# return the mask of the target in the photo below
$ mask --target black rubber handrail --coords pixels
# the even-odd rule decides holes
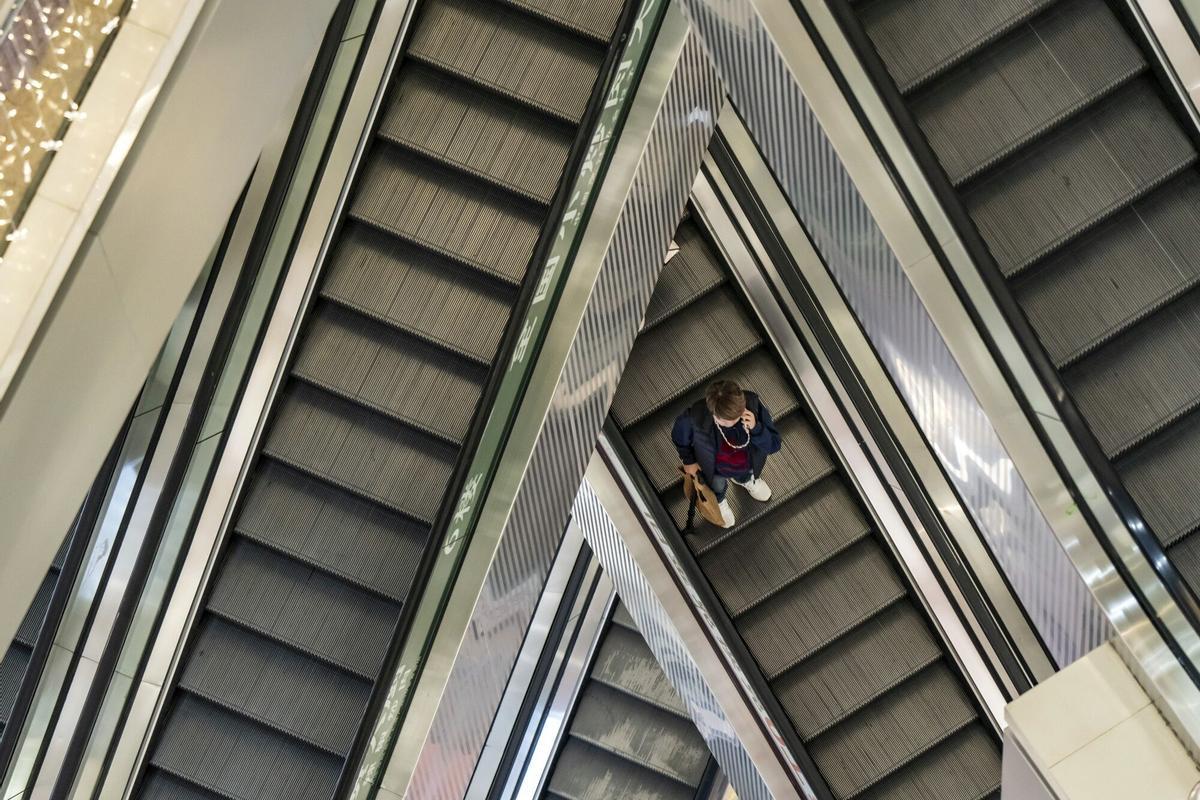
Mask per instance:
[[[745,676],[756,699],[761,702],[775,731],[771,731],[757,714],[752,715],[766,740],[774,747],[780,746],[776,733],[784,739],[787,751],[778,754],[783,760],[794,759],[809,782],[817,800],[835,800],[832,793],[751,654],[669,513],[660,500],[657,492],[639,465],[616,420],[610,415],[605,421],[603,432],[618,463],[614,464],[602,449],[597,451],[612,471],[628,474],[632,487],[617,481],[630,506],[637,509],[639,496],[652,517],[649,522],[663,532],[674,559],[681,565],[682,576],[669,570],[685,601],[698,617],[708,615],[733,656],[734,663]],[[665,564],[672,560],[662,549],[656,537],[648,535],[649,540]],[[702,626],[710,645],[717,654],[721,652],[713,632]],[[685,580],[697,594],[705,614],[700,614],[685,585]],[[751,708],[753,703],[740,682],[734,681],[743,700]],[[785,770],[799,797],[803,791],[789,770]]]
[[[948,570],[1018,695],[1034,686],[1034,672],[1000,621],[998,613],[970,569],[952,533],[947,528],[918,473],[901,446],[841,340],[778,231],[723,136],[718,133],[709,149],[713,159],[782,279],[790,298],[794,301],[832,367],[833,377],[845,390],[904,495]],[[1018,606],[1044,653],[1052,661],[1050,654],[1022,606]],[[880,483],[897,507],[895,493],[888,480]],[[803,342],[804,337],[794,319],[787,315],[794,334]],[[948,477],[946,482],[960,505],[967,507]],[[831,395],[845,418],[850,419],[840,397]],[[981,646],[971,625],[964,624],[977,649]],[[997,570],[1014,596],[1006,575],[997,564]],[[948,590],[938,569],[933,571],[944,590]],[[997,679],[991,659],[983,659]],[[920,536],[913,538],[925,552]],[[823,373],[822,365],[814,359],[814,366]],[[977,532],[974,520],[967,516],[968,521]],[[988,556],[995,564],[995,557],[988,548]],[[821,375],[829,383],[830,376]]]
[[[1076,442],[1099,484],[1191,626],[1200,633],[1200,605],[1155,538],[1133,500],[1069,396],[1051,362],[1005,284],[999,268],[945,174],[853,9],[846,0],[830,0],[828,5],[938,201],[1013,332],[1023,352],[1033,366],[1062,423]],[[821,39],[800,0],[791,0],[793,9],[809,33],[901,195],[946,275],[1068,490],[1075,505],[1083,515],[1120,576],[1193,682],[1200,687],[1200,672],[1182,650],[1126,566],[1074,480],[966,290],[941,249],[929,225],[836,62]]]

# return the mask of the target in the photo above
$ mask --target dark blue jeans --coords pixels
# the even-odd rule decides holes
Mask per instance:
[[[741,483],[745,483],[751,480],[753,475],[750,471],[741,475],[727,476],[717,475],[713,477],[710,486],[719,502],[724,500],[729,487],[729,481],[732,480]]]

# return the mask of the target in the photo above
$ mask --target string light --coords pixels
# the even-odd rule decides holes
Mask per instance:
[[[0,36],[0,233],[11,241],[13,220],[46,158],[61,147],[64,126],[80,116],[77,102],[80,91],[106,38],[115,30],[128,0],[9,0],[13,5]]]

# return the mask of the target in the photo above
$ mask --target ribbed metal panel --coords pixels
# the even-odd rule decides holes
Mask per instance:
[[[1056,661],[1067,664],[1105,640],[1105,621],[1016,472],[1005,450],[883,234],[759,16],[749,3],[683,0],[704,43],[720,70],[739,112],[867,334],[880,351],[882,361],[946,469],[946,473]],[[983,3],[978,14],[986,38],[1012,21],[1038,6]],[[920,12],[936,25],[954,25],[924,10]],[[993,7],[1006,8],[997,24]]]
[[[568,27],[588,34],[599,39],[606,40],[612,35],[619,16],[622,4],[614,0],[598,0],[594,2],[581,3],[576,0],[506,0],[514,5]]]

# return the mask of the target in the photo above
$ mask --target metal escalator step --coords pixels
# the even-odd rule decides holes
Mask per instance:
[[[185,692],[175,704],[151,758],[153,766],[236,800],[328,800],[333,794],[342,763],[341,758],[304,744]]]
[[[40,584],[31,603],[24,616],[15,636],[15,640],[32,648],[34,647],[46,617],[58,578],[58,572],[48,572]]]
[[[1200,293],[1193,292],[1162,310],[1087,357],[1064,375],[1066,385],[1108,457],[1114,459],[1200,404]]]
[[[620,425],[626,427],[635,423],[714,376],[761,344],[761,337],[729,289],[725,287],[689,306],[638,338],[629,358],[612,404],[612,412]]]
[[[603,42],[609,41],[614,31],[622,9],[621,0],[592,0],[583,4],[575,0],[502,0],[513,5],[524,9],[531,13]]]
[[[900,601],[776,681],[772,688],[803,739],[808,740],[827,730],[880,697],[940,658],[942,654],[920,614],[910,603]]]
[[[1164,547],[1170,547],[1182,536],[1190,533],[1200,526],[1200,486],[1194,478],[1200,471],[1200,414],[1192,414],[1165,433],[1154,438],[1117,464],[1118,472],[1156,537]]]
[[[613,610],[612,621],[613,625],[618,625],[641,635],[637,625],[627,608],[623,603],[618,602]]]
[[[1167,550],[1168,558],[1194,593],[1200,594],[1200,537],[1194,531],[1177,539]]]
[[[66,557],[73,539],[72,535],[68,533],[63,540],[58,549],[52,561],[51,570],[61,572],[64,565]]]
[[[487,376],[486,368],[464,360],[440,348],[398,333],[394,329],[336,305],[320,304],[309,317],[306,336],[301,343],[293,374],[353,401],[379,411],[460,446],[467,433]]]
[[[831,478],[822,481],[781,506],[773,513],[761,519],[721,546],[707,552],[700,560],[702,569],[731,615],[736,617],[803,577],[812,570],[870,533],[871,528],[840,480]]]
[[[32,655],[31,648],[19,643],[14,643],[9,646],[0,662],[0,723],[7,724]]]
[[[408,154],[391,147],[376,147],[364,168],[350,208],[351,216],[514,284],[522,281],[543,223],[544,209],[512,193],[485,183],[467,173],[445,167],[414,154]]]
[[[204,622],[179,681],[181,687],[210,701],[333,753],[344,756],[348,753],[370,695],[371,683],[307,657],[293,650],[210,616]]]
[[[875,0],[861,5],[858,13],[867,32],[901,92],[908,92],[968,58],[985,46],[1053,4],[1054,0]]]
[[[553,795],[570,800],[611,800],[615,798],[633,798],[637,800],[694,800],[695,790],[658,773],[641,767],[584,741],[570,737],[563,747],[549,782],[549,792]]]
[[[399,606],[237,536],[225,556],[207,607],[218,616],[364,677],[372,678],[378,674],[399,613]]]
[[[420,247],[353,223],[347,225],[333,254],[329,271],[320,289],[322,296],[378,319],[412,334],[488,365],[494,359],[515,299],[513,290]]]
[[[809,751],[833,793],[839,797],[851,797],[886,778],[977,719],[976,713],[956,678],[944,662],[937,662],[882,698],[809,743]]]
[[[1141,78],[1121,89],[967,190],[963,200],[1004,274],[1011,277],[1071,239],[1109,217],[1187,167],[1197,156],[1194,148],[1148,79]]]
[[[142,800],[219,800],[220,795],[198,786],[185,781],[168,773],[152,770],[147,776],[144,784],[138,796]]]
[[[994,741],[980,724],[972,724],[963,729],[863,795],[864,800],[979,800],[992,797],[999,789],[1001,769],[1000,753]]]
[[[238,517],[236,529],[241,535],[400,602],[406,597],[429,535],[427,527],[271,461],[266,461],[259,468],[251,482],[248,498]]]
[[[603,46],[548,25],[535,22],[526,14],[498,3],[473,0],[432,0],[424,10],[408,51],[410,56],[450,71],[575,124],[582,118],[604,56]]]
[[[687,710],[683,702],[666,677],[641,635],[619,625],[612,625],[605,635],[590,674],[593,680],[623,691],[643,701],[686,718]]]
[[[396,91],[383,117],[378,133],[384,137],[546,204],[553,198],[574,137],[574,131],[566,124],[559,124],[528,108],[430,69],[415,67],[402,71]]]
[[[381,503],[430,525],[439,511],[458,452],[456,447],[306,384],[292,383],[278,402],[273,425],[268,433],[264,450],[269,455],[340,487]]]
[[[658,492],[662,492],[680,483],[682,479],[679,469],[680,460],[671,438],[671,432],[675,419],[690,407],[697,397],[685,394],[628,430],[626,436],[634,452]],[[788,379],[784,376],[776,361],[766,349],[759,347],[718,374],[713,378],[736,380],[741,386],[757,392],[778,425],[800,406],[800,401]]]
[[[768,679],[772,681],[876,615],[907,594],[892,564],[875,539],[864,539],[801,581],[790,586],[736,620],[735,625]]]
[[[704,295],[724,282],[727,277],[694,224],[684,223],[679,228],[675,236],[675,243],[679,248],[679,252],[663,266],[647,308],[643,327],[648,328],[656,325]]]
[[[700,783],[709,757],[708,750],[691,720],[663,710],[600,683],[592,682],[585,688],[570,729],[570,735],[625,758],[637,764],[694,787]]]
[[[1013,292],[1054,364],[1061,369],[1087,354],[1200,282],[1200,173],[1188,170],[1080,240],[1013,282]]]
[[[1103,0],[1080,0],[1062,5],[1022,26],[1015,34],[950,73],[913,99],[911,109],[953,183],[958,183],[974,175],[1146,69],[1146,61]]]
[[[772,489],[772,497],[764,503],[754,500],[740,487],[730,486],[726,497],[736,518],[736,526],[723,530],[701,520],[696,523],[696,534],[689,536],[689,545],[699,557],[729,538],[738,537],[755,521],[770,514],[799,493],[834,471],[835,466],[819,435],[801,414],[793,414],[784,419],[777,427],[784,444],[781,451],[769,457],[761,477]],[[681,489],[671,491],[662,500],[681,531],[686,522],[688,504]]]

